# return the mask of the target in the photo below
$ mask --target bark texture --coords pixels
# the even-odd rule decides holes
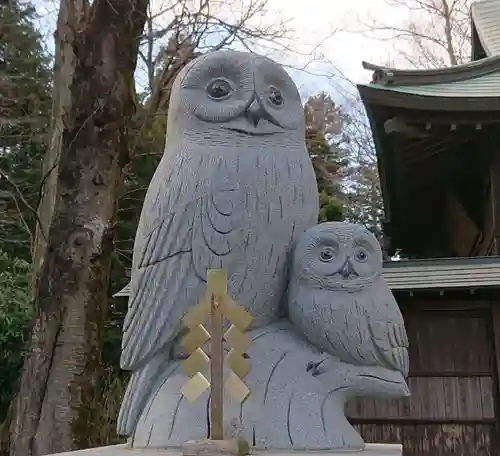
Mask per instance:
[[[133,79],[140,36],[143,30],[148,0],[94,0],[90,6],[86,1],[61,3],[61,8],[74,8],[76,3],[82,15],[76,20],[69,15],[58,22],[58,38],[65,36],[65,76],[56,83],[69,84],[62,101],[54,101],[65,107],[54,111],[60,136],[52,199],[53,209],[45,231],[46,245],[42,252],[35,296],[38,311],[22,375],[20,391],[15,401],[14,417],[11,424],[10,456],[35,456],[72,450],[86,446],[87,436],[86,428],[90,412],[87,407],[98,369],[102,325],[107,308],[107,288],[116,200],[122,179],[122,170],[128,159],[126,125],[134,111],[133,92]]]
[[[52,97],[52,107],[49,142],[42,169],[42,176],[40,200],[37,212],[39,221],[37,225],[32,250],[33,262],[33,292],[36,297],[42,264],[45,257],[47,245],[47,236],[52,220],[55,203],[59,161],[61,150],[65,114],[71,110],[71,94],[70,89],[75,66],[74,43],[77,33],[85,26],[85,22],[88,11],[88,0],[61,0],[58,17],[57,28],[55,35],[54,83]]]

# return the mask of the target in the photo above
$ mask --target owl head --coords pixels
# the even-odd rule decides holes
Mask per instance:
[[[310,227],[299,239],[294,251],[292,273],[292,281],[306,282],[309,287],[315,287],[327,290],[344,290],[349,292],[358,291],[371,285],[382,274],[382,253],[380,245],[374,235],[361,225],[339,222],[327,222]]]
[[[204,126],[211,131],[221,129],[229,136],[246,138],[289,134],[295,131],[303,136],[304,122],[301,100],[296,86],[290,77],[281,66],[267,58],[244,52],[224,50],[205,54],[193,60],[180,72],[173,84],[169,108],[167,133],[171,131],[186,133],[183,129],[193,129],[202,132]],[[193,128],[193,121],[197,126]]]

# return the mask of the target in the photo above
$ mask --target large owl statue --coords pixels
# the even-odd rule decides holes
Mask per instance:
[[[369,231],[360,225],[336,222],[330,222],[317,225],[307,230],[299,239],[294,254],[289,290],[289,316],[293,323],[313,345],[349,364],[368,366],[372,365],[399,371],[407,377],[409,367],[408,340],[401,312],[382,274],[382,254],[379,242]]]
[[[145,403],[168,366],[182,329],[181,319],[188,310],[197,303],[205,288],[206,271],[210,268],[224,268],[229,274],[229,293],[254,316],[253,327],[262,327],[277,318],[288,279],[287,266],[290,251],[298,236],[318,220],[318,193],[312,165],[305,146],[305,130],[302,104],[297,88],[283,68],[267,58],[235,51],[217,51],[199,57],[186,66],[176,79],[171,92],[165,151],[147,191],[135,239],[128,311],[124,324],[121,363],[122,368],[133,372],[121,408],[118,425],[118,434],[131,435]]]

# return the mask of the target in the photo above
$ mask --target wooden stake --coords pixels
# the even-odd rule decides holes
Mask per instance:
[[[211,385],[210,404],[210,418],[211,416],[210,437],[213,440],[223,440],[223,315],[216,296],[212,293],[211,298],[210,321],[210,333],[211,337],[210,346],[210,364],[211,376],[210,381]]]
[[[242,380],[248,372],[251,363],[242,356],[253,341],[243,333],[252,321],[252,316],[228,296],[227,272],[220,269],[209,269],[207,273],[207,290],[198,306],[189,311],[183,318],[184,325],[190,330],[182,341],[190,356],[182,364],[185,374],[190,378],[181,389],[181,394],[192,403],[210,387],[210,441],[205,439],[186,443],[184,450],[185,456],[194,452],[207,456],[216,455],[237,455],[240,449],[223,440],[223,365],[224,361],[223,340],[229,342],[232,348],[227,360],[232,371],[225,384],[230,395],[241,403],[249,396],[250,392]],[[203,345],[209,340],[210,350],[210,383],[200,371],[209,361],[203,350]],[[232,326],[224,336],[223,330],[224,317],[231,321]],[[209,332],[204,328],[203,324],[207,312],[209,316]]]

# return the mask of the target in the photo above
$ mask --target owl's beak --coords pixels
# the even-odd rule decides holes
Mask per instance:
[[[252,136],[267,136],[282,132],[282,128],[268,115],[257,96],[255,95],[249,106],[236,118],[226,123],[222,128],[242,134]]]
[[[259,122],[263,117],[264,113],[261,106],[257,99],[254,99],[250,105],[247,109],[245,113],[246,117],[254,127],[258,127],[257,126]]]
[[[342,278],[346,279],[350,277],[354,274],[354,271],[350,262],[349,257],[345,262],[342,268],[340,273],[342,277]]]

